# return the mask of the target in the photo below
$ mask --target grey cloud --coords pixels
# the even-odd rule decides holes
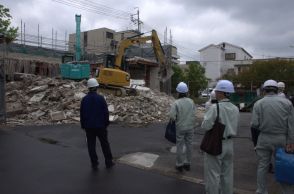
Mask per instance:
[[[203,47],[209,44],[216,44],[224,41],[241,46],[255,57],[261,57],[262,55],[281,56],[294,56],[294,49],[288,46],[294,45],[294,30],[293,26],[294,20],[294,14],[293,10],[294,4],[294,0],[248,0],[244,1],[230,0],[171,0],[153,1],[151,0],[147,1],[139,0],[135,1],[127,0],[122,1],[114,0],[108,0],[107,2],[95,1],[109,5],[118,10],[124,10],[130,13],[136,13],[136,6],[140,7],[141,18],[145,24],[145,29],[155,28],[162,37],[166,26],[173,31],[173,39],[179,46],[179,51],[195,59],[198,50]],[[64,37],[64,32],[73,33],[75,29],[74,15],[77,13],[82,13],[82,29],[87,30],[99,27],[118,28],[115,30],[123,29],[129,26],[130,21],[123,21],[77,9],[56,3],[51,0],[1,0],[3,4],[11,9],[16,24],[20,26],[20,19],[26,22],[26,25],[31,28],[31,33],[37,33],[37,25],[40,24],[40,31],[50,37],[52,27],[58,31],[58,35],[62,38]],[[207,17],[207,13],[218,13],[222,14],[223,18],[213,18],[208,20],[200,17]],[[173,5],[171,10],[164,9],[164,7],[160,7],[164,2]],[[144,6],[150,3],[154,3],[153,7],[148,9]],[[41,11],[33,6],[42,5]],[[183,59],[191,60],[180,53]],[[40,11],[39,15],[35,14]],[[232,25],[236,25],[235,29]]]

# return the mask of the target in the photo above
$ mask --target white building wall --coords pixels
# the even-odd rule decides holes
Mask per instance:
[[[218,45],[211,45],[201,50],[200,51],[200,62],[205,69],[205,76],[210,79],[209,84],[210,87],[215,85],[216,81],[222,76],[228,72],[230,69],[233,73],[234,71],[235,65],[246,64],[250,64],[252,63],[251,58],[252,58],[245,50],[240,47],[236,46],[226,43],[222,43]],[[235,53],[235,59],[230,60],[226,60],[225,55],[226,57],[226,53]]]
[[[220,76],[221,60],[221,54],[220,50],[216,47],[210,47],[204,50],[205,51],[200,52],[200,61],[201,65],[205,68],[205,76],[211,80],[211,82],[215,82],[217,78],[221,77]]]
[[[229,44],[225,44],[225,46],[222,50],[221,48],[219,49],[223,51],[222,52],[222,57],[221,61],[223,61],[221,65],[221,75],[222,75],[226,74],[229,69],[234,69],[234,66],[237,64],[242,64],[246,61],[247,63],[249,58],[250,59],[252,58],[245,52],[241,49],[236,47]],[[226,60],[225,58],[225,54],[227,53],[234,53],[236,54],[236,58],[233,60]]]

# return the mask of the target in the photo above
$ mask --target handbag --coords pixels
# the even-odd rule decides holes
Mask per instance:
[[[176,143],[176,125],[174,120],[170,119],[166,127],[165,136],[166,139],[172,143]]]
[[[219,105],[220,104],[216,103],[217,109],[217,116],[213,126],[208,132],[207,130],[202,140],[200,147],[203,151],[211,155],[212,155],[216,156],[221,154],[222,152],[222,140],[225,127],[225,125],[219,122]]]

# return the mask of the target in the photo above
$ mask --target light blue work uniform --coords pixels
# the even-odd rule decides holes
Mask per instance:
[[[251,125],[256,128],[260,130],[260,134],[257,141],[256,151],[258,159],[257,180],[257,188],[256,193],[261,194],[268,194],[266,183],[266,177],[271,159],[276,147],[284,147],[288,143],[294,143],[294,110],[292,105],[290,101],[286,98],[282,98],[278,95],[274,94],[268,94],[263,98],[256,102],[253,108],[253,111]],[[293,186],[285,184],[281,184],[284,193],[294,194]]]
[[[207,194],[233,194],[233,142],[232,137],[236,136],[237,132],[238,125],[239,119],[239,112],[238,108],[227,99],[222,99],[224,100],[219,101],[219,118],[221,123],[225,125],[225,127],[222,144],[222,152],[219,156],[215,156],[205,153],[204,158],[204,170],[205,190]],[[205,114],[201,127],[207,131],[212,128],[217,116],[217,108],[216,104],[212,104],[212,105]]]
[[[194,132],[194,130],[196,126],[196,108],[194,102],[190,98],[184,97],[176,100],[171,107],[171,109],[169,114],[171,119],[175,120],[176,122],[176,146],[177,150],[176,165],[178,167],[185,165],[190,165],[191,163],[192,149],[192,144]],[[185,147],[186,149],[183,148]]]

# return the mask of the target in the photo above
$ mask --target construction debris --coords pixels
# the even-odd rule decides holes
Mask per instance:
[[[14,125],[38,125],[66,123],[78,123],[79,121],[80,100],[85,96],[88,91],[85,80],[81,81],[64,80],[55,78],[49,78],[26,74],[18,74],[16,81],[6,83],[6,96],[7,124]],[[155,122],[167,121],[168,117],[167,114],[174,99],[174,98],[163,93],[155,92],[149,89],[147,90],[142,90],[138,96],[117,97],[109,94],[103,94],[108,104],[110,115],[110,121],[122,122],[126,124],[142,125]]]

